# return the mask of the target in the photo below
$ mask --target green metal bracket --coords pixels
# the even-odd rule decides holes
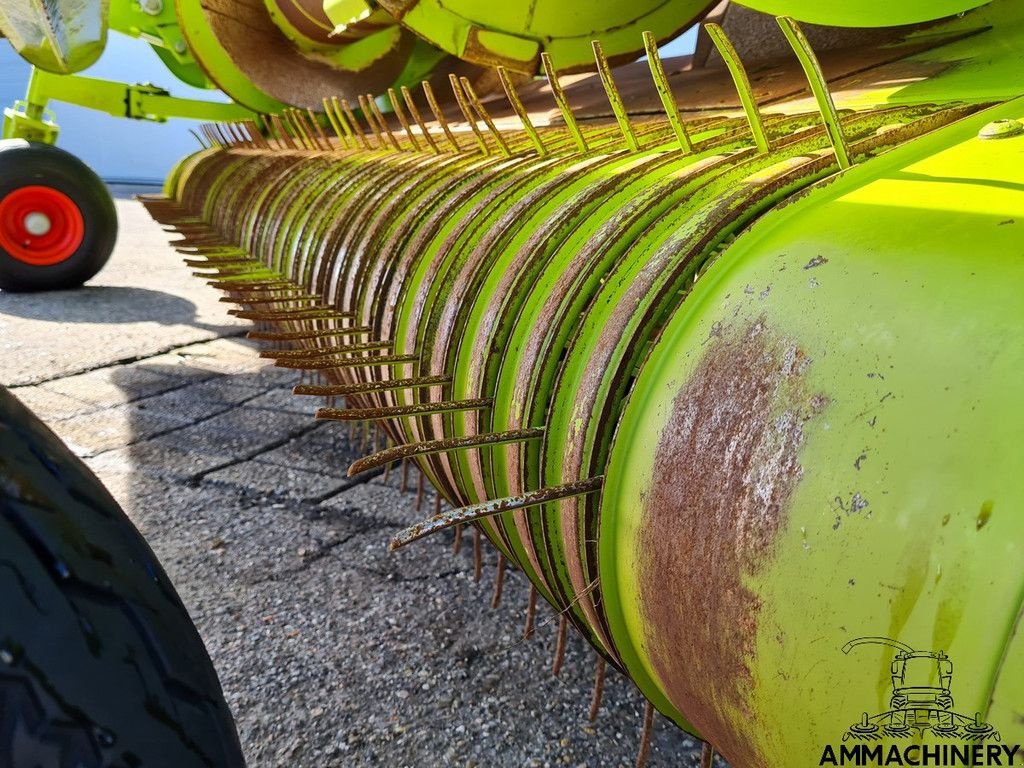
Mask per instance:
[[[166,90],[150,84],[131,85],[76,75],[55,75],[33,67],[25,100],[4,111],[3,138],[20,138],[54,144],[60,131],[58,126],[46,109],[51,100],[77,105],[119,117],[158,122],[164,122],[171,117],[211,121],[235,121],[253,119],[254,113],[238,105],[174,97]]]

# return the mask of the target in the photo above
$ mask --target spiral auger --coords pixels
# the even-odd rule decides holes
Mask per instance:
[[[467,79],[451,75],[453,106],[446,113],[428,82],[418,95],[405,88],[356,100],[324,99],[322,112],[291,110],[254,122],[204,127],[201,151],[184,161],[169,181],[168,196],[143,200],[154,217],[181,236],[174,244],[189,266],[240,308],[231,312],[258,324],[249,337],[271,344],[260,356],[314,377],[294,388],[297,395],[327,398],[317,419],[373,425],[372,453],[350,465],[349,474],[402,467],[404,491],[410,466],[418,471],[416,512],[422,507],[424,477],[438,490],[433,515],[395,535],[393,550],[444,530],[473,530],[478,580],[482,536],[499,551],[492,604],[498,605],[508,564],[522,571],[531,583],[525,635],[534,633],[536,595],[551,603],[560,624],[553,673],[561,668],[566,633],[571,625],[596,649],[597,663],[590,718],[598,716],[607,665],[632,675],[647,699],[637,764],[646,758],[655,710],[708,740],[700,765],[711,766],[716,745],[738,764],[758,764],[757,736],[734,733],[717,700],[689,709],[649,671],[644,678],[623,623],[610,612],[635,575],[608,583],[603,542],[612,514],[625,514],[605,501],[618,429],[667,327],[680,321],[693,290],[742,233],[838,176],[975,114],[982,104],[924,104],[837,110],[818,61],[797,22],[781,17],[780,25],[807,78],[815,111],[762,109],[741,60],[721,26],[705,27],[734,85],[740,108],[683,115],[651,36],[644,37],[650,72],[664,115],[657,117],[630,113],[599,43],[594,44],[595,65],[608,105],[601,120],[577,116],[546,54],[540,56],[552,120],[535,121],[505,69],[496,70],[508,104],[482,99]],[[737,353],[756,341],[767,346],[747,361],[750,371],[767,371],[751,398],[782,391],[801,399],[772,429],[791,419],[793,439],[828,406],[826,396],[798,390],[803,354],[768,339],[764,324],[753,323],[746,336],[721,341]],[[710,369],[731,391],[742,386],[734,371]],[[771,287],[748,286],[747,294],[766,300]],[[772,476],[758,492],[770,495],[781,480]],[[709,333],[709,343],[727,336],[721,327]],[[790,458],[777,471],[797,472]]]

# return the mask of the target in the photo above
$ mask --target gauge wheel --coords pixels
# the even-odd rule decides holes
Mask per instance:
[[[118,225],[114,203],[106,187],[96,174],[77,157],[54,146],[14,139],[0,141],[0,289],[17,292],[70,289],[80,286],[99,272],[108,260],[116,241]]]

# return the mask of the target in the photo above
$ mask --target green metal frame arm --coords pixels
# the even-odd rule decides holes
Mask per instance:
[[[51,99],[107,113],[119,117],[161,122],[173,117],[212,121],[233,121],[251,119],[255,113],[234,103],[223,103],[175,97],[165,90],[151,85],[132,85],[75,75],[54,75],[41,70],[34,70],[29,85],[27,102],[32,106],[44,107]]]

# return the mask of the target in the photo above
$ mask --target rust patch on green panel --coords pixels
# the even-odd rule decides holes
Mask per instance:
[[[744,734],[762,733],[771,723],[758,724],[758,714],[748,707],[761,598],[749,587],[747,579],[772,557],[775,541],[786,524],[786,509],[803,472],[798,459],[806,422],[826,407],[827,397],[809,392],[804,376],[812,362],[796,343],[778,338],[762,319],[742,329],[715,329],[696,371],[677,395],[657,449],[652,477],[658,479],[644,500],[639,545],[641,600],[650,658],[669,698],[698,730],[736,765],[765,765]]]

